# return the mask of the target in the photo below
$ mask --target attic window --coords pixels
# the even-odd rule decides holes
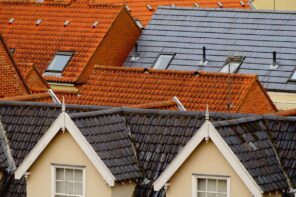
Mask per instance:
[[[293,81],[296,81],[296,70],[295,70],[291,77],[292,82]]]
[[[14,18],[10,18],[8,22],[10,23],[8,24],[12,24],[15,20]]]
[[[232,56],[228,57],[224,66],[220,71],[220,72],[225,73],[237,73],[237,72],[239,68],[243,62],[245,57],[241,56]]]
[[[68,64],[73,55],[73,52],[57,52],[53,59],[49,65],[45,73],[47,75],[56,75],[60,76],[60,75]]]
[[[135,22],[140,29],[144,29],[144,27],[140,20],[136,19],[135,18]]]
[[[174,54],[161,54],[155,63],[153,67],[155,69],[167,69],[171,62],[174,57]]]

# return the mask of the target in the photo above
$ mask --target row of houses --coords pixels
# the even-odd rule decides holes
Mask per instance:
[[[22,1],[2,0],[0,6],[0,196],[18,197],[63,196],[91,197],[96,196],[142,196],[161,197],[188,196],[201,197],[206,196],[275,197],[296,196],[295,124],[296,102],[296,68],[294,50],[296,46],[294,26],[296,16],[294,12],[253,10],[260,7],[260,1],[221,0],[179,1],[109,1],[68,0]]]

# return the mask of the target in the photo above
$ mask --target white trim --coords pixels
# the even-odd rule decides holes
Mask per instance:
[[[177,97],[178,96],[174,96],[172,99],[175,103],[176,101],[177,106],[180,111],[187,111],[187,110],[181,102]]]
[[[15,179],[21,179],[23,175],[27,172],[32,165],[50,143],[51,141],[62,128],[65,120],[65,126],[67,130],[71,135],[82,150],[98,171],[109,186],[114,186],[115,182],[115,178],[111,172],[91,146],[85,138],[72,120],[67,113],[61,113],[51,126],[45,133],[35,146],[24,160],[16,170],[15,173]]]
[[[239,160],[214,127],[210,121],[206,121],[185,146],[181,150],[174,159],[165,170],[153,184],[155,192],[161,190],[165,183],[167,183],[170,179],[181,166],[190,155],[207,136],[211,139],[221,153],[228,162],[229,164],[234,170],[245,184],[254,197],[261,197],[263,192]]]
[[[79,166],[65,165],[60,165],[52,164],[51,167],[51,196],[54,197],[55,197],[56,193],[56,168],[73,169],[75,169],[82,170],[83,176],[83,180],[82,184],[83,191],[82,195],[79,196],[81,197],[85,197],[86,195],[86,168],[84,167]]]
[[[197,186],[197,179],[209,179],[222,180],[226,180],[227,182],[227,186],[226,190],[227,196],[228,197],[232,196],[230,194],[231,191],[230,190],[231,186],[230,188],[230,176],[213,175],[194,174],[192,176],[192,197],[197,197],[197,191],[198,193]]]

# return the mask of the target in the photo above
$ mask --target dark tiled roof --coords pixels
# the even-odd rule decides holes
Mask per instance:
[[[117,114],[106,116],[102,116],[93,114],[88,117],[80,117],[76,115],[73,119],[75,123],[81,132],[109,169],[116,179],[116,181],[126,180],[139,178],[142,176],[140,170],[133,145],[130,138],[130,133],[128,129],[125,124],[125,121],[123,117]]]
[[[296,57],[293,52],[296,47],[296,26],[294,25],[296,21],[296,12],[251,11],[243,10],[211,9],[185,8],[160,7],[155,13],[146,29],[142,32],[142,36],[138,39],[138,51],[140,59],[134,62],[128,57],[124,66],[133,67],[142,67],[151,68],[161,53],[176,53],[168,69],[187,70],[203,70],[213,72],[217,72],[221,70],[228,56],[234,55],[246,57],[238,72],[240,73],[257,74],[266,89],[278,91],[290,91],[295,92],[296,88],[296,83],[289,80],[295,68],[296,62]],[[277,51],[277,60],[280,66],[276,69],[269,69],[272,62],[272,52]],[[207,62],[206,66],[200,64],[202,57],[202,48],[204,45],[207,49]]]
[[[254,179],[264,192],[268,192],[272,191],[285,189],[288,188],[287,180],[281,168],[281,166],[277,159],[277,153],[275,152],[273,143],[269,136],[268,130],[261,116],[253,117],[234,120],[218,122],[214,124],[216,128],[229,146],[239,159]]]

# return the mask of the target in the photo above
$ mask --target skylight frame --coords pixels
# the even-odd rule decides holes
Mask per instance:
[[[232,73],[230,74],[238,73],[239,70],[241,66],[245,59],[245,56],[229,56],[226,61],[222,68],[219,72],[221,73]],[[234,64],[235,62],[237,65],[236,67],[232,72],[230,68],[230,72],[229,71],[227,68],[230,66],[228,66],[229,64],[230,63]],[[226,71],[228,72],[224,72],[225,69],[227,69]],[[235,61],[238,59],[239,59],[239,61]],[[230,61],[231,60],[233,61]]]
[[[174,53],[161,53],[155,61],[154,60],[153,67],[151,68],[156,69],[163,70],[167,70],[167,69],[170,65],[174,58],[176,54]],[[170,60],[169,61],[166,66],[162,68],[163,67],[159,68],[156,68],[156,65],[159,60],[160,60],[161,56],[171,56]]]
[[[72,58],[73,58],[74,54],[74,52],[72,51],[58,51],[54,56],[48,66],[45,72],[46,72],[47,75],[51,73],[56,74],[58,74],[63,73],[63,72],[68,65]],[[58,56],[62,56],[69,57],[65,62],[65,64],[63,65],[61,69],[56,69],[50,68],[53,63]],[[58,67],[60,67],[59,65]]]

